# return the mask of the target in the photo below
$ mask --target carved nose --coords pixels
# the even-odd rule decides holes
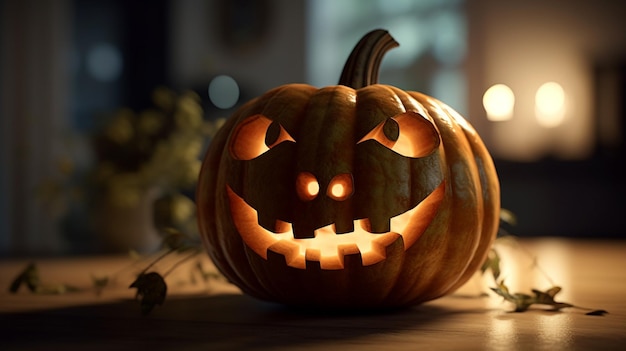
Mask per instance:
[[[325,195],[336,201],[343,201],[351,197],[354,192],[353,177],[351,173],[344,173],[334,176],[328,184],[326,188]],[[312,173],[306,172],[301,172],[296,179],[296,191],[301,200],[306,201],[310,201],[316,198],[320,192],[320,185],[317,178]]]
[[[352,195],[354,191],[353,186],[353,176],[349,173],[345,173],[334,176],[328,185],[327,192],[327,196],[337,201],[343,201],[347,199]]]

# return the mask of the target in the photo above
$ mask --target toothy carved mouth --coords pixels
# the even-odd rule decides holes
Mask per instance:
[[[314,230],[315,238],[295,239],[290,223],[276,220],[276,228],[280,228],[281,233],[273,233],[257,223],[259,219],[258,212],[248,204],[227,185],[227,190],[233,222],[246,245],[260,256],[266,259],[268,250],[283,255],[288,266],[305,269],[307,261],[318,261],[322,269],[331,270],[344,268],[344,255],[360,255],[363,267],[383,261],[386,257],[386,248],[398,240],[402,240],[405,250],[412,246],[426,229],[434,217],[440,204],[443,200],[445,183],[443,182],[418,205],[406,212],[390,219],[390,232],[384,233],[371,233],[364,229],[369,227],[369,219],[359,219],[354,221],[354,231],[349,233],[336,234],[333,224]]]

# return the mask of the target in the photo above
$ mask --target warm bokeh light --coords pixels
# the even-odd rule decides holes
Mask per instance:
[[[513,115],[513,110],[515,102],[515,97],[513,92],[506,84],[495,84],[486,91],[483,96],[483,105],[487,114],[488,119],[491,121],[501,121],[510,120]]]
[[[555,127],[561,124],[565,116],[565,92],[561,85],[555,82],[547,82],[540,86],[535,95],[535,112],[538,123],[545,127]]]

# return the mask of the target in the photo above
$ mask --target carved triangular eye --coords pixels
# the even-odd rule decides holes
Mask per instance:
[[[360,140],[357,144],[368,140],[374,140],[402,156],[414,158],[423,157],[431,153],[438,148],[440,141],[440,136],[434,125],[428,120],[419,114],[415,112],[408,111],[387,119],[376,126]]]
[[[257,114],[247,118],[238,125],[232,134],[229,145],[229,150],[233,158],[239,160],[251,160],[263,154],[284,141],[296,142],[280,123],[271,120],[261,114]]]

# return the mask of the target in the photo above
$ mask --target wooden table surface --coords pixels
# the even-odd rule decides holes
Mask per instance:
[[[13,295],[8,292],[9,283],[31,259],[0,260],[0,294],[0,350],[170,350],[328,350],[332,349],[365,350],[626,350],[626,241],[578,241],[545,238],[521,241],[519,245],[499,244],[498,249],[503,258],[502,267],[506,282],[513,291],[528,292],[533,288],[546,289],[552,285],[542,272],[564,289],[556,298],[579,306],[609,311],[605,316],[588,316],[583,309],[568,309],[558,312],[537,308],[521,313],[511,313],[512,306],[497,296],[479,297],[493,283],[478,275],[455,294],[409,309],[378,314],[340,315],[304,313],[256,300],[242,294],[232,285],[216,280],[192,283],[192,264],[178,269],[166,279],[169,287],[167,301],[147,316],[142,316],[132,290],[127,289],[138,266],[127,268],[131,259],[122,256],[35,259],[42,281],[49,283],[68,283],[86,290],[56,295],[36,295],[23,288]],[[115,277],[115,283],[97,296],[91,288],[91,275]],[[534,267],[532,256],[536,257],[539,268]],[[203,266],[213,268],[206,258]]]

